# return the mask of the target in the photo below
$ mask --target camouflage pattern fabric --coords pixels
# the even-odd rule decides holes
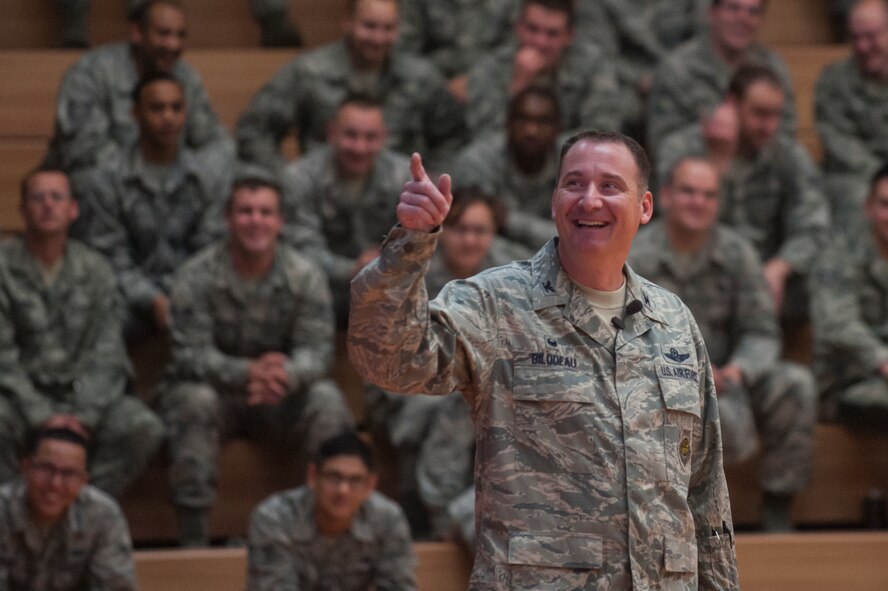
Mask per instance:
[[[0,557],[0,589],[7,591],[71,591],[77,589],[112,591],[135,591],[137,587],[132,556],[132,546],[126,521],[120,509],[114,500],[90,485],[84,485],[76,499],[58,525],[48,532],[41,532],[37,526],[29,521],[26,503],[26,485],[20,480],[0,486],[0,548],[4,549]]]
[[[613,336],[560,266],[553,240],[529,260],[486,271],[472,279],[448,284],[434,301],[429,304],[423,278],[438,235],[395,228],[390,232],[380,257],[353,280],[349,342],[350,358],[360,373],[381,387],[400,392],[463,393],[469,403],[476,433],[476,553],[470,588],[476,590],[623,589],[657,587],[734,589],[738,587],[728,495],[722,468],[720,431],[715,391],[702,337],[686,307],[672,294],[644,280],[626,267],[628,297],[642,301],[643,311],[626,317],[625,328]]]
[[[395,503],[378,493],[371,493],[358,512],[348,533],[332,538],[320,535],[315,524],[314,494],[307,486],[272,495],[255,509],[251,518],[248,537],[248,591],[347,590],[375,589],[397,591],[416,590],[415,571],[416,564],[408,525],[403,513]]]
[[[176,275],[171,301],[173,357],[159,405],[169,429],[172,460],[171,473],[174,502],[183,507],[208,508],[215,499],[215,474],[219,440],[238,435],[253,436],[268,443],[303,454],[311,454],[325,438],[353,427],[354,420],[339,390],[326,376],[333,355],[333,326],[330,294],[322,271],[291,249],[279,244],[271,273],[257,282],[242,280],[231,265],[227,241],[209,246],[186,263]],[[250,362],[271,351],[282,352],[290,358],[285,365],[289,380],[289,392],[279,405],[251,407],[246,404],[246,388]]]
[[[565,52],[553,83],[554,89],[559,97],[564,134],[569,135],[578,130],[588,128],[607,130],[619,130],[622,115],[615,66],[596,46],[574,43]],[[516,44],[509,44],[486,56],[469,71],[466,119],[472,138],[502,130],[505,124],[509,96],[508,89],[512,74],[514,56],[517,49]]]
[[[797,492],[805,487],[809,479],[813,449],[813,430],[816,419],[816,395],[813,377],[807,368],[778,360],[781,349],[781,337],[772,299],[767,289],[758,256],[749,242],[729,228],[715,227],[705,247],[683,264],[668,240],[665,223],[655,222],[640,232],[634,241],[630,261],[637,272],[677,294],[688,306],[698,323],[712,362],[716,367],[735,365],[743,371],[744,383],[719,394],[718,399],[726,464],[741,463],[762,447],[761,482],[764,490],[773,493]]]
[[[648,106],[648,145],[657,154],[664,152],[660,146],[671,134],[700,123],[704,115],[708,115],[725,98],[733,71],[730,67],[716,56],[708,34],[703,34],[683,44],[662,59],[655,71]],[[763,65],[773,69],[784,82],[785,103],[781,133],[787,137],[794,137],[796,123],[795,102],[791,80],[787,66],[775,52],[755,44],[749,50],[746,62]]]
[[[29,430],[57,413],[72,414],[94,433],[94,451],[90,467],[93,484],[111,494],[118,495],[142,472],[164,438],[161,421],[136,398],[124,394],[131,371],[121,332],[121,309],[115,277],[106,261],[97,253],[75,241],[69,241],[58,277],[49,288],[44,282],[37,263],[27,251],[21,239],[11,239],[0,244],[0,483],[18,474],[18,452]]]
[[[57,101],[55,128],[46,161],[69,171],[104,163],[116,153],[126,150],[137,141],[139,133],[137,124],[132,115],[132,93],[140,78],[132,53],[132,48],[127,42],[101,46],[88,52],[66,72],[60,86]],[[179,60],[170,72],[183,86],[187,109],[187,117],[184,133],[185,145],[196,151],[200,161],[217,167],[234,156],[234,143],[211,106],[208,97],[197,72],[183,60]]]
[[[465,126],[461,108],[447,90],[444,78],[431,63],[417,57],[396,53],[391,56],[375,87],[368,92],[359,86],[357,73],[351,63],[346,42],[340,41],[302,54],[286,65],[258,92],[241,116],[236,129],[239,156],[244,160],[264,166],[276,172],[286,164],[279,150],[280,142],[293,128],[297,129],[300,149],[305,153],[326,143],[327,124],[333,117],[338,106],[348,93],[361,90],[376,97],[382,103],[387,130],[387,144],[391,149],[407,154],[417,151],[430,154],[433,161],[443,165],[464,142]]]

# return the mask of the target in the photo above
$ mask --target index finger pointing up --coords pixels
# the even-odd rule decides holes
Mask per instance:
[[[429,179],[422,163],[422,159],[419,153],[414,152],[411,157],[410,166],[412,176],[414,181],[420,182]]]

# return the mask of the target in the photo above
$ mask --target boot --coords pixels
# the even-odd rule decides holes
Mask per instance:
[[[781,494],[765,492],[763,495],[762,510],[761,527],[763,531],[771,533],[782,533],[794,531],[794,528],[791,517],[791,509],[793,498],[792,494]]]
[[[196,548],[209,546],[209,535],[208,514],[208,510],[185,507],[177,507],[176,510],[179,535],[179,542],[182,547]]]

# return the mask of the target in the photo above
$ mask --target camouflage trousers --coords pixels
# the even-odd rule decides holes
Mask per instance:
[[[163,441],[164,429],[161,420],[136,397],[125,395],[109,405],[94,430],[91,459],[89,465],[92,485],[116,497],[120,496],[129,484],[141,474]],[[19,412],[7,399],[0,397],[0,483],[14,478],[18,473],[18,457],[29,428]],[[60,413],[71,413],[71,409],[60,403],[54,411]]]
[[[764,491],[777,494],[790,494],[801,490],[807,485],[810,474],[813,449],[814,428],[816,420],[816,394],[813,376],[807,368],[790,362],[778,362],[775,368],[747,389],[740,387],[719,393],[718,403],[722,434],[725,466],[748,460],[760,449],[761,453],[760,483]]]
[[[286,396],[279,405],[248,406],[244,391],[218,391],[205,384],[189,382],[174,384],[161,393],[159,410],[168,429],[171,455],[170,479],[174,506],[196,509],[209,509],[215,501],[216,491],[217,458],[220,442],[235,437],[248,437],[280,449],[295,452],[303,461],[310,458],[324,440],[345,430],[354,428],[354,418],[339,389],[332,380],[321,380]]]
[[[427,508],[431,519],[433,536],[440,538],[450,538],[457,535],[471,545],[474,537],[474,498],[473,471],[475,443],[473,426],[467,405],[459,393],[455,392],[443,399],[444,403],[432,422],[420,449],[417,465],[417,475],[420,497]],[[462,498],[471,491],[471,499]]]
[[[860,231],[867,231],[869,225],[864,212],[864,204],[869,191],[869,175],[841,174],[832,173],[825,176],[824,189],[828,198],[833,226],[839,234],[854,238]]]
[[[399,494],[417,491],[417,465],[420,448],[425,440],[430,427],[445,401],[443,397],[421,395],[411,396],[396,394],[385,391],[371,384],[366,384],[365,391],[368,418],[375,433],[387,438],[397,452],[399,477]]]

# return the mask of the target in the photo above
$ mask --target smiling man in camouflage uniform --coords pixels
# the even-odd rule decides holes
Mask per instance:
[[[382,387],[401,392],[462,393],[471,407],[477,443],[475,471],[477,548],[471,590],[627,589],[666,585],[678,589],[733,589],[738,588],[729,502],[722,466],[720,425],[712,375],[701,334],[687,308],[675,296],[636,275],[625,263],[635,232],[652,216],[653,204],[647,185],[649,166],[643,150],[633,140],[608,132],[588,132],[572,137],[565,146],[551,209],[559,234],[529,260],[490,270],[472,278],[449,284],[429,303],[423,279],[451,201],[449,175],[432,183],[415,154],[411,163],[413,181],[406,185],[398,208],[399,226],[390,231],[379,258],[353,280],[349,342],[351,359],[360,372]]]
[[[173,358],[168,374],[168,386],[161,396],[162,415],[169,426],[172,461],[170,478],[180,526],[180,541],[185,545],[206,545],[208,538],[207,515],[215,499],[216,459],[220,440],[239,435],[254,437],[306,459],[328,435],[353,427],[353,419],[340,390],[326,376],[333,352],[333,324],[331,299],[325,276],[314,264],[277,240],[283,224],[278,187],[266,179],[249,176],[249,170],[234,185],[226,210],[230,239],[212,244],[190,259],[176,274],[171,299]]]

